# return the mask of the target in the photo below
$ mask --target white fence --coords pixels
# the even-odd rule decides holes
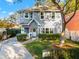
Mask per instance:
[[[65,33],[65,37],[67,38],[71,38],[71,40],[75,41],[79,41],[79,31],[70,31],[66,30]]]

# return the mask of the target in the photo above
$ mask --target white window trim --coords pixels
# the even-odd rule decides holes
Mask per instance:
[[[39,25],[41,25],[37,20],[33,19],[26,25],[30,25],[30,24],[33,20]]]
[[[28,17],[26,18],[25,15],[26,17],[26,12],[24,16],[25,18],[25,19],[29,19],[30,15],[29,17],[29,13],[28,12]]]
[[[29,13],[29,18],[32,19],[33,19],[33,11],[31,15],[31,13]],[[32,17],[31,18],[31,16],[32,16]]]
[[[42,12],[44,17],[43,19],[41,17],[41,11],[40,14],[40,19],[42,20],[44,20],[45,18],[45,12]]]

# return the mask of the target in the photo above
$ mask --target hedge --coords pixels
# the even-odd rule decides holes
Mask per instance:
[[[10,35],[10,37],[14,37],[15,36],[22,31],[19,30],[21,29],[7,29],[7,35]]]
[[[39,34],[38,37],[44,40],[45,39],[51,40],[52,39],[56,39],[60,38],[60,34]]]
[[[17,40],[21,42],[28,40],[27,39],[27,34],[19,34],[21,35],[17,35]]]

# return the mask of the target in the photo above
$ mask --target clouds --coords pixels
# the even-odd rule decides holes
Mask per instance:
[[[11,12],[4,11],[0,11],[0,18],[2,18],[9,17],[9,16],[14,14],[14,12],[10,11]]]
[[[16,11],[21,10],[32,7],[33,5],[34,7],[35,1],[36,0],[0,0],[0,16],[1,14],[4,18],[4,16],[8,16],[12,14],[14,13],[12,12],[18,12]],[[22,1],[22,2],[21,3],[21,1]]]
[[[8,13],[6,11],[2,11],[3,14]]]
[[[12,4],[18,2],[22,2],[22,0],[4,0],[7,2]]]
[[[7,17],[14,14],[14,12],[13,11],[9,11],[5,10],[4,9],[0,7],[0,18],[2,18],[6,16]]]
[[[10,3],[14,3],[15,0],[6,0],[6,2]]]
[[[15,13],[11,11],[12,12],[2,11],[1,10],[1,14],[13,15]]]
[[[0,8],[0,18],[8,17],[9,16],[14,14],[14,12],[10,11],[2,10],[4,9]]]
[[[0,8],[0,12],[2,9],[3,8]]]
[[[0,14],[4,14],[8,12],[6,11],[1,8],[0,9]]]
[[[13,15],[15,13],[13,12],[9,12],[9,15]]]

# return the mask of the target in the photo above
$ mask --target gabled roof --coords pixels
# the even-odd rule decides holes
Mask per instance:
[[[70,31],[79,31],[79,11],[78,9],[75,15],[67,25],[66,28]],[[69,16],[71,14],[70,12]]]
[[[33,19],[26,25],[30,25],[34,20],[38,25],[41,25],[37,20]]]
[[[38,20],[34,19],[25,19],[21,24],[25,25],[29,25],[34,21],[39,25],[43,25],[45,23],[43,21],[36,19]]]
[[[56,5],[51,2],[47,3],[46,3],[43,5],[33,6],[32,8],[26,9],[25,8],[24,12],[28,12],[37,11],[44,11],[55,10],[59,11],[59,10]]]

